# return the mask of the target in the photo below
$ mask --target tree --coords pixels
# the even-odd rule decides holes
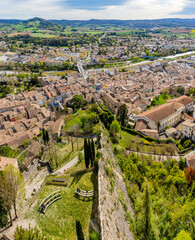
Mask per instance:
[[[83,154],[84,153],[80,152],[78,154],[78,164],[82,162],[84,158]]]
[[[3,202],[1,198],[0,199],[0,227],[3,227],[7,225],[8,223],[7,211],[6,210],[4,206],[3,207]]]
[[[48,131],[45,131],[46,141],[48,143],[50,139]]]
[[[93,163],[95,160],[95,145],[93,140],[92,138],[91,142],[92,156],[93,160],[91,164],[93,168]]]
[[[86,168],[89,168],[89,156],[88,145],[86,137],[84,140],[84,154],[85,164]]]
[[[128,111],[126,105],[127,104],[123,104],[119,107],[118,114],[119,120],[122,126],[124,126],[126,122],[128,119]]]
[[[48,240],[48,236],[47,238],[42,235],[42,234],[37,227],[33,228],[32,229],[30,225],[29,224],[29,228],[27,229],[26,229],[21,226],[17,226],[17,227],[14,233],[14,239],[17,240],[46,240],[46,239]]]
[[[76,220],[76,227],[77,239],[80,240],[84,240],[84,236],[81,224],[79,220]]]
[[[181,94],[182,95],[184,95],[185,89],[184,87],[178,87],[177,90],[177,92]]]
[[[11,165],[9,165],[4,169],[3,174],[4,180],[5,182],[8,186],[11,196],[11,201],[14,208],[15,216],[16,219],[17,217],[17,211],[16,206],[17,202],[18,202],[24,199],[25,195],[25,185],[23,177],[20,171],[16,168]]]
[[[82,95],[76,95],[72,98],[73,104],[74,109],[81,108],[82,107],[84,103],[84,99]]]
[[[98,61],[98,64],[101,64],[105,65],[106,63],[106,59],[102,58],[101,57]]]
[[[42,128],[42,132],[43,138],[44,143],[46,143],[46,137],[45,130],[46,129]]]
[[[112,132],[115,137],[117,133],[120,132],[121,129],[119,124],[117,120],[114,120],[111,125],[110,127],[110,131]]]
[[[25,195],[24,181],[22,175],[18,169],[11,165],[8,165],[3,171],[3,173],[0,179],[0,196],[2,200],[4,208],[5,208],[9,215],[10,219],[10,223],[12,226],[12,221],[11,210],[12,206],[13,206],[15,214],[15,218],[17,218],[17,211],[16,207],[17,203],[23,199]]]
[[[17,152],[15,152],[11,147],[4,145],[6,146],[1,147],[0,151],[0,155],[5,157],[14,158],[16,156]]]
[[[166,151],[171,155],[171,158],[175,152],[175,150],[173,146],[174,145],[167,145],[166,147]]]
[[[151,215],[151,204],[150,195],[148,187],[148,185],[146,185],[144,200],[144,205],[143,205],[145,212],[144,224],[144,228],[145,240],[153,239],[151,237],[152,230]]]
[[[192,239],[189,233],[184,230],[182,230],[177,234],[176,238],[173,239],[175,240],[192,240]]]
[[[90,164],[91,162],[91,168],[93,164],[93,160],[92,151],[90,139],[88,139],[88,148],[89,160]]]

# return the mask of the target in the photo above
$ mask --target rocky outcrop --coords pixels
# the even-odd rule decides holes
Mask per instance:
[[[129,228],[129,225],[126,219],[126,215],[129,213],[133,218],[133,210],[131,207],[128,195],[127,194],[125,183],[124,183],[121,171],[115,160],[111,145],[108,141],[106,136],[103,133],[101,140],[101,144],[102,148],[101,150],[102,156],[99,162],[98,182],[99,194],[99,211],[101,231],[101,240],[134,240],[133,235]]]

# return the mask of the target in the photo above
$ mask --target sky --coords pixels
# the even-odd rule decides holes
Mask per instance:
[[[120,19],[124,20],[137,19],[149,19],[172,18],[195,18],[195,0],[0,0],[0,18],[3,19],[28,19],[34,17],[39,17],[47,19],[75,19],[79,20],[98,19]]]

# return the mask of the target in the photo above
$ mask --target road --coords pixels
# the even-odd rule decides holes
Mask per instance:
[[[136,63],[132,63],[125,65],[124,65],[120,67],[115,67],[117,68],[132,67],[141,65],[150,64],[151,64],[157,61],[162,61],[166,59],[175,59],[173,58],[184,56],[191,55],[195,54],[195,51],[191,51],[191,52],[182,53],[174,55],[167,56],[162,58],[161,57],[153,61],[150,61],[148,60]],[[92,69],[89,69],[88,72],[93,71],[101,71],[103,69],[110,69],[108,68],[96,68]]]
[[[101,45],[101,40],[105,37],[106,33],[106,32],[99,38],[99,42]]]

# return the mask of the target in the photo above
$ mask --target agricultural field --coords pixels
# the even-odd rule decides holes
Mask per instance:
[[[50,38],[59,37],[59,36],[52,34],[47,34],[39,32],[37,33],[32,33],[31,36],[33,37],[37,37]]]

